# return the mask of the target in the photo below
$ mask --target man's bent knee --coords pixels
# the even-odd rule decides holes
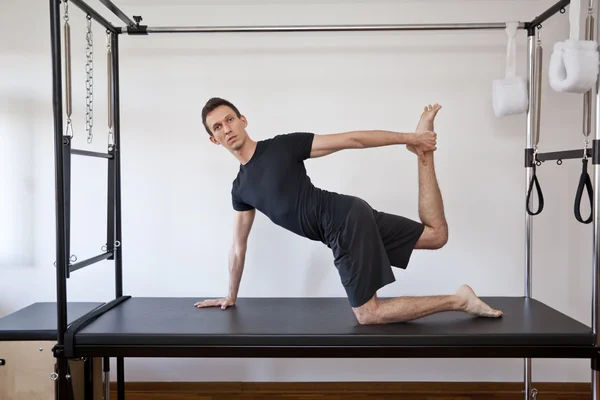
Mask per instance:
[[[381,321],[378,311],[377,299],[375,295],[368,301],[362,305],[353,309],[353,311],[359,324],[364,325],[379,324]]]

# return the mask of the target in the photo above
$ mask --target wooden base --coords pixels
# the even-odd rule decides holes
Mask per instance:
[[[523,384],[518,382],[503,383],[455,382],[448,383],[442,382],[306,382],[274,383],[251,382],[245,383],[233,382],[125,382],[126,400],[253,400],[257,399],[316,400],[390,400],[395,399],[414,400],[521,400],[525,397],[522,393]],[[538,391],[538,398],[546,400],[589,400],[591,396],[591,385],[587,383],[537,383],[532,386]],[[111,400],[116,398],[116,385],[113,381],[111,385]]]
[[[9,341],[0,343],[0,359],[5,360],[5,364],[0,366],[0,400],[53,400],[55,396],[55,381],[51,380],[51,375],[55,370],[55,360],[52,349],[56,342],[48,341]],[[85,367],[83,360],[72,360],[69,362],[71,381],[73,386],[74,400],[85,400],[84,388]],[[102,371],[102,359],[93,359],[94,400],[103,400]]]

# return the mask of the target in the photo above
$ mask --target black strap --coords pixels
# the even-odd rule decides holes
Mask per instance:
[[[70,358],[75,357],[75,334],[108,311],[116,307],[133,296],[128,295],[124,295],[100,306],[84,315],[72,323],[67,329],[64,336],[64,351],[65,357]]]
[[[587,224],[592,223],[593,215],[593,191],[590,177],[587,171],[588,158],[584,158],[582,161],[582,171],[579,182],[576,194],[574,205],[574,213],[577,220],[582,223]],[[584,187],[585,189],[586,187],[588,195],[590,204],[590,213],[589,217],[585,220],[582,219],[580,210]]]
[[[537,178],[536,169],[536,164],[533,164],[533,174],[529,186],[526,202],[526,210],[529,215],[536,215],[540,214],[543,209],[544,205],[544,201],[543,194],[541,190],[539,182]],[[530,206],[530,200],[533,189],[533,184],[535,184],[539,200],[538,209],[536,212],[531,211]]]

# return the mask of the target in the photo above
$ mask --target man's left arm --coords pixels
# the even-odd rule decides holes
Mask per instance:
[[[323,135],[319,134],[315,134],[313,139],[310,157],[313,158],[321,157],[345,149],[360,149],[378,147],[393,145],[412,145],[421,147],[423,151],[428,151],[435,150],[435,133],[431,132],[415,133],[407,133],[379,130],[362,130],[360,131],[351,131],[342,133],[328,134]]]

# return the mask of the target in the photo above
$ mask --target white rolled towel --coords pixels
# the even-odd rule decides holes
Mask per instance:
[[[580,93],[585,93],[594,87],[599,72],[600,56],[597,48],[598,46],[596,41],[567,39],[566,41],[555,43],[549,66],[549,79],[551,87],[557,92]]]
[[[497,117],[522,114],[528,110],[528,89],[526,79],[520,76],[515,76],[502,79],[493,80],[493,107],[495,116]]]
[[[562,42],[557,42],[554,46],[549,65],[549,81],[552,88],[557,92],[580,93],[584,93],[593,88],[596,82],[599,71],[600,58],[597,41],[591,40],[579,40],[580,30],[581,6],[581,0],[571,0],[569,8],[570,38]]]
[[[518,26],[518,22],[507,22],[505,31],[508,37],[505,78],[493,80],[492,91],[492,102],[494,113],[496,117],[521,114],[527,111],[529,104],[527,80],[524,77],[516,76],[516,47],[515,38]]]

